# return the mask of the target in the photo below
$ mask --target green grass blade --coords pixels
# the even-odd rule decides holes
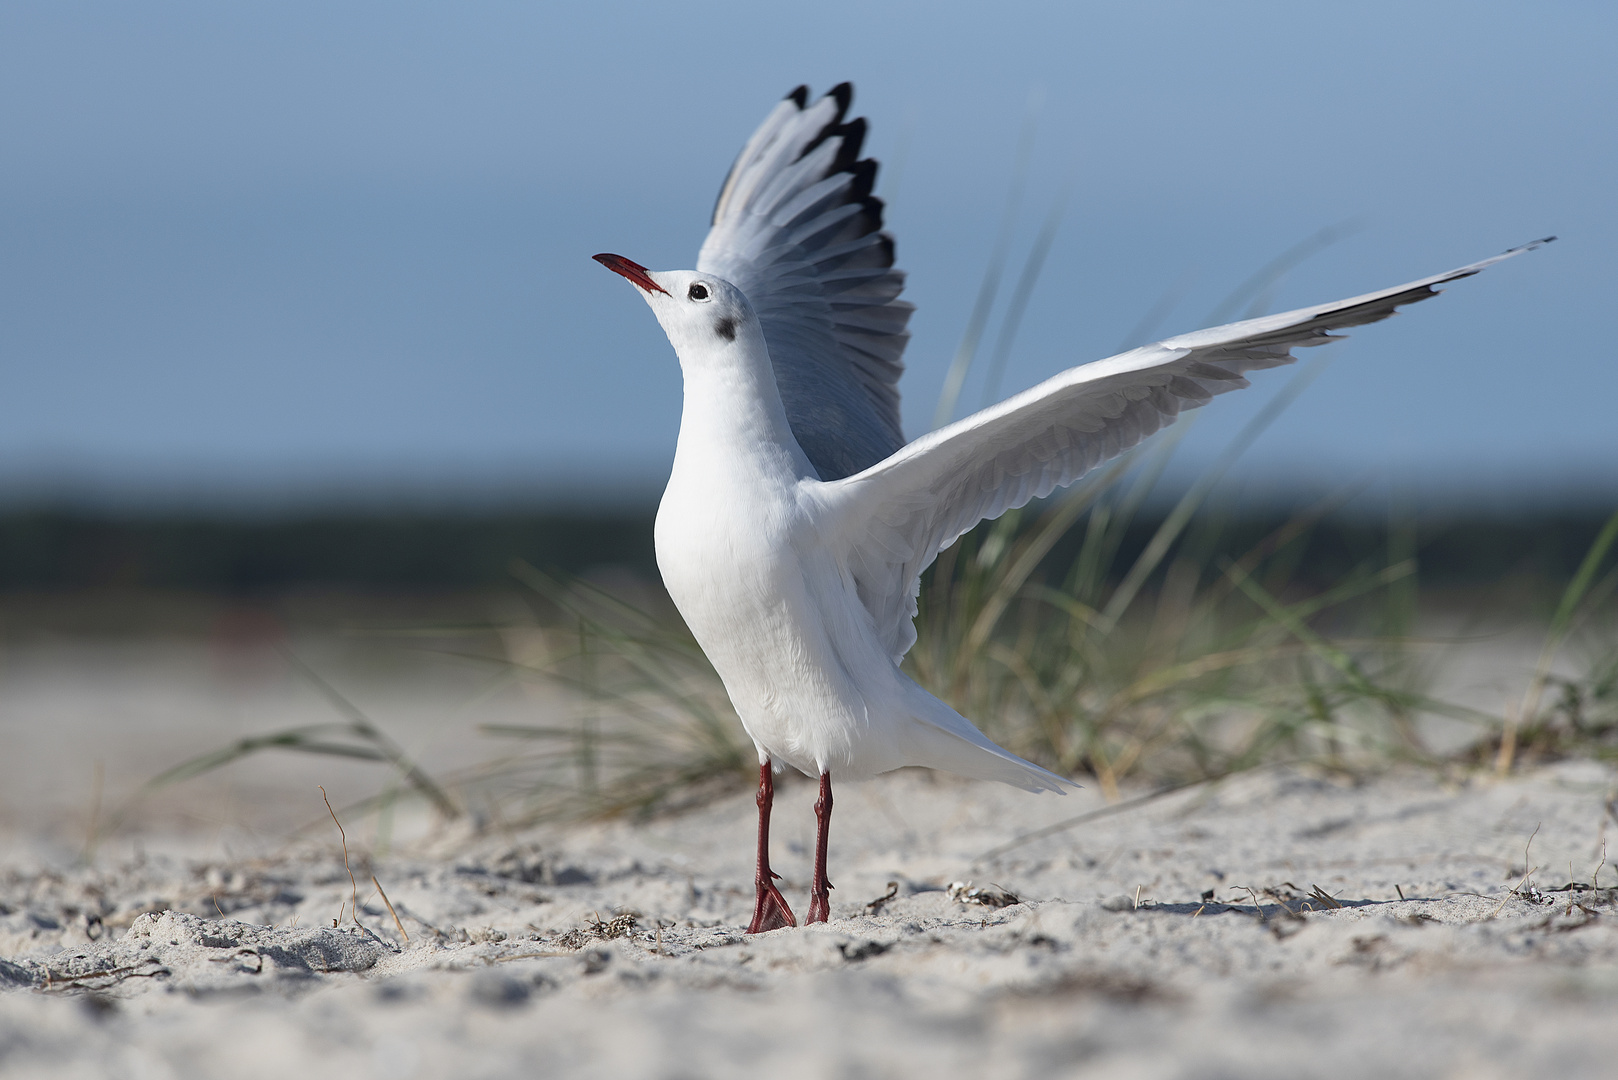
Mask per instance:
[[[245,737],[227,746],[190,759],[172,767],[147,781],[145,789],[154,790],[204,774],[261,751],[279,749],[379,761],[387,760],[384,754],[374,746],[357,746],[317,741],[312,737],[318,734],[347,733],[347,725],[324,724],[304,726],[258,736]]]
[[[461,810],[424,770],[407,756],[402,748],[377,727],[371,720],[311,667],[289,649],[281,649],[282,655],[335,708],[350,719],[350,730],[357,736],[372,742],[386,760],[396,768],[409,784],[438,809],[447,820],[454,820],[460,816]]]
[[[1032,99],[1021,133],[1012,180],[998,235],[966,328],[948,369],[935,412],[932,428],[942,427],[953,419],[957,403],[994,304],[1014,233],[1015,225],[1029,172],[1037,123],[1037,111]]]
[[[1325,227],[1291,247],[1262,267],[1242,283],[1210,312],[1205,325],[1216,326],[1229,322],[1243,303],[1252,300],[1254,306],[1244,317],[1251,318],[1263,313],[1259,308],[1275,285],[1301,263],[1340,240],[1358,231],[1360,227],[1356,222],[1351,221]]]
[[[1552,621],[1551,634],[1556,637],[1564,636],[1570,628],[1580,603],[1585,597],[1597,571],[1618,538],[1618,512],[1615,512],[1606,522],[1584,557],[1576,573],[1563,593]]]
[[[1073,186],[1070,181],[1057,197],[1028,255],[1013,292],[1009,306],[1002,322],[986,377],[981,407],[985,408],[998,402],[1001,382],[1022,320],[1060,225]]]
[[[1213,488],[1241,455],[1314,380],[1323,370],[1322,362],[1316,361],[1306,366],[1253,418],[1244,427],[1209,468],[1178,501],[1115,591],[1103,611],[1103,617],[1109,627],[1114,626],[1133,602],[1146,580],[1159,564]]]

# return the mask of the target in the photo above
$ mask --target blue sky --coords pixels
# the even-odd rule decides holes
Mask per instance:
[[[1280,282],[1273,309],[1323,301],[1437,272],[1552,232],[1563,238],[1335,346],[1330,365],[1242,461],[1243,484],[1319,488],[1370,477],[1433,492],[1477,491],[1508,499],[1569,487],[1618,492],[1618,421],[1613,415],[1618,166],[1618,9],[1609,3],[1033,4],[968,4],[737,4],[12,3],[0,15],[0,490],[35,498],[240,502],[385,496],[428,500],[531,491],[655,489],[672,455],[681,395],[677,366],[649,311],[589,255],[614,250],[658,269],[689,266],[729,160],[772,103],[794,85],[854,81],[917,312],[905,384],[907,433],[925,430],[994,243],[1029,116],[1035,140],[1008,270],[1013,275],[1062,189],[1072,194],[1001,389],[1007,394],[1071,365],[1109,355],[1165,294],[1176,300],[1161,333],[1196,328],[1243,278],[1324,226],[1354,229]],[[1185,472],[1218,450],[1290,375],[1205,409],[1182,448]],[[961,399],[975,408],[983,399],[982,363]]]

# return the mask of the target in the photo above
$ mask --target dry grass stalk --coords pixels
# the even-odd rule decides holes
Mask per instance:
[[[320,786],[323,798],[330,814],[339,831],[345,867],[351,879],[352,908],[351,917],[356,926],[361,926],[357,917],[358,906],[357,897],[357,883],[350,864],[348,850],[346,844],[346,834],[331,805],[324,787]],[[341,909],[338,918],[334,923],[334,927],[341,920]]]
[[[1328,909],[1341,909],[1344,905],[1340,902],[1326,893],[1317,885],[1312,885],[1310,897]]]
[[[1516,885],[1503,896],[1495,908],[1486,916],[1484,921],[1491,920],[1497,916],[1511,897],[1520,895],[1520,891],[1528,882],[1539,868],[1538,866],[1532,866],[1523,876]]]
[[[405,942],[409,942],[409,936],[392,904],[376,876],[372,874],[372,879],[378,893],[381,897]]]

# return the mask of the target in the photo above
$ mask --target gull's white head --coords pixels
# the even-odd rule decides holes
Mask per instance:
[[[705,358],[722,356],[738,344],[746,345],[758,332],[756,318],[744,294],[732,284],[714,275],[685,270],[655,272],[616,254],[597,254],[594,259],[635,284],[651,308],[684,364],[702,363]]]

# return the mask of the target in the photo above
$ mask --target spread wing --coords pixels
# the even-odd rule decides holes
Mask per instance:
[[[881,229],[883,204],[871,194],[878,163],[859,159],[866,128],[864,119],[844,120],[853,89],[845,82],[811,105],[806,87],[800,87],[775,107],[740,153],[718,196],[711,230],[698,256],[697,269],[729,280],[748,297],[760,321],[787,416],[795,437],[823,480],[841,479],[881,461],[903,446],[898,386],[912,305],[899,299],[905,275],[894,267],[894,241]]]
[[[921,437],[869,469],[820,489],[827,513],[825,535],[841,538],[859,594],[895,663],[915,644],[916,598],[921,574],[942,549],[982,520],[992,518],[1071,483],[1173,421],[1180,411],[1200,406],[1218,394],[1248,386],[1245,372],[1293,362],[1290,349],[1338,339],[1328,331],[1380,321],[1402,306],[1438,295],[1437,285],[1476,274],[1485,267],[1548,242],[1536,242],[1437,276],[1346,300],[1189,333],[1066,371],[997,405]]]

